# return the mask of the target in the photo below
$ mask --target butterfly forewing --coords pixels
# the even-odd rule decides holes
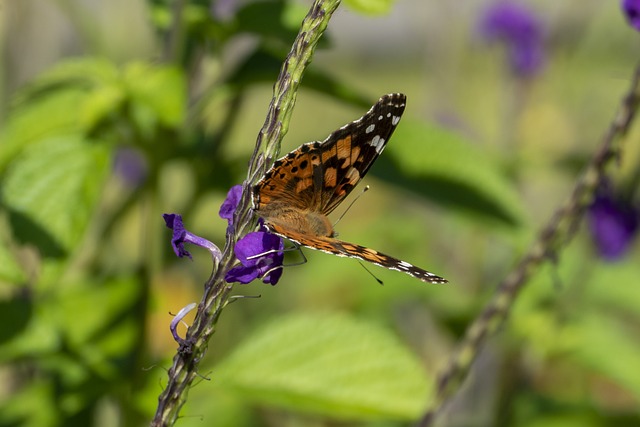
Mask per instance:
[[[405,109],[406,97],[402,94],[390,94],[384,96],[361,118],[344,126],[331,134],[322,144],[324,150],[322,163],[324,180],[321,210],[325,215],[332,212],[347,196],[366,174],[377,158],[382,152],[394,131]]]
[[[260,210],[264,210],[269,204],[283,202],[298,209],[315,211],[327,214],[334,210],[360,181],[384,148],[400,119],[405,107],[406,97],[402,94],[390,94],[384,96],[361,118],[342,127],[331,134],[324,141],[307,143],[276,161],[273,166],[253,189],[254,202]]]

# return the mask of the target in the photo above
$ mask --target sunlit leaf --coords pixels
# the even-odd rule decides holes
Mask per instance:
[[[343,315],[295,314],[276,320],[251,336],[226,360],[215,371],[216,381],[239,391],[243,397],[259,402],[281,406],[293,411],[309,411],[333,418],[390,419],[415,419],[428,402],[430,381],[417,360],[395,337],[379,327]]]
[[[87,226],[92,213],[101,195],[100,190],[108,171],[108,151],[106,147],[99,144],[86,141],[77,136],[68,136],[47,139],[31,145],[12,163],[6,174],[1,200],[8,209],[15,236],[22,241],[28,241],[39,247],[43,255],[60,255],[62,251],[71,250],[80,240]]]

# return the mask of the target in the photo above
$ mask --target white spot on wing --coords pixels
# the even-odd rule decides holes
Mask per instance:
[[[412,266],[412,265],[404,261],[400,261],[399,264],[402,268],[408,269],[414,266]]]
[[[367,134],[370,133],[375,129],[375,125],[373,124],[372,124],[368,126],[365,131]]]
[[[378,120],[382,120],[383,118],[383,117],[381,114],[378,118]]]
[[[397,125],[400,119],[400,116],[393,116],[392,121],[392,125]]]
[[[384,148],[385,144],[385,139],[381,138],[378,134],[368,143],[373,147],[374,147],[377,153],[380,154]]]

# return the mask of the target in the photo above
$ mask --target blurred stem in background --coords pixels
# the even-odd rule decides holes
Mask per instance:
[[[455,395],[487,340],[505,321],[519,294],[530,278],[546,260],[556,264],[560,252],[574,237],[586,210],[592,203],[599,185],[606,179],[606,169],[613,160],[621,162],[623,139],[635,117],[640,99],[640,65],[638,65],[631,79],[631,86],[623,98],[619,109],[586,169],[577,181],[570,197],[554,214],[528,252],[523,256],[515,269],[500,283],[492,300],[467,328],[463,340],[438,378],[437,395],[429,409],[419,424],[420,427],[431,426],[444,405]]]

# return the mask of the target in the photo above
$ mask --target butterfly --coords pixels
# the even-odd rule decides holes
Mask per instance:
[[[395,93],[383,96],[365,115],[331,133],[325,140],[306,143],[275,162],[272,167],[252,189],[253,208],[269,231],[302,246],[339,256],[357,258],[391,270],[398,270],[427,283],[447,283],[446,279],[408,263],[366,247],[338,240],[328,215],[342,202],[361,180],[384,149],[400,120],[405,108],[406,98],[405,94]]]

